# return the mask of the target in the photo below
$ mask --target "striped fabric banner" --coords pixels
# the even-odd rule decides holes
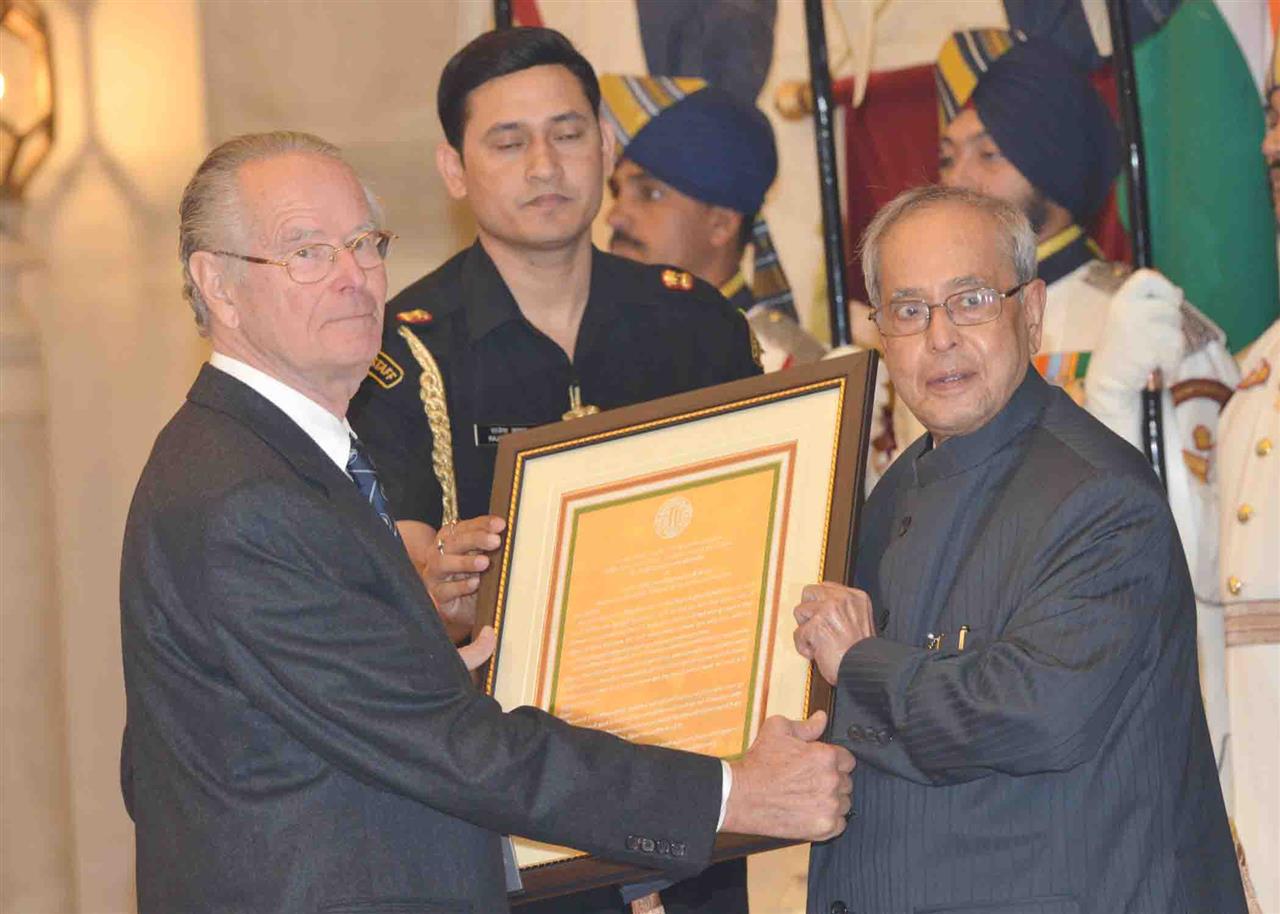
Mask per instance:
[[[992,63],[1009,50],[1015,41],[1025,41],[1025,35],[1001,29],[987,28],[953,33],[942,46],[937,59],[934,72],[939,102],[940,127],[945,128],[967,104],[975,89],[982,74],[986,73]]]
[[[625,147],[646,123],[658,113],[688,95],[705,87],[706,81],[697,77],[634,76],[603,73],[599,78],[603,106],[601,114],[613,130],[621,146]]]

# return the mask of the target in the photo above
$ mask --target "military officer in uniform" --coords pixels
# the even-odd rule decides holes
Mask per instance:
[[[503,521],[487,515],[497,440],[502,434],[598,409],[622,406],[758,373],[747,323],[714,287],[677,268],[645,266],[595,250],[588,235],[602,198],[605,171],[614,161],[614,137],[599,121],[599,87],[592,67],[561,34],[547,29],[522,28],[485,33],[458,52],[443,69],[436,102],[446,141],[437,148],[436,163],[451,197],[468,201],[477,221],[478,241],[388,301],[382,349],[352,405],[351,421],[378,467],[404,542],[452,636],[461,641],[470,632],[479,577],[500,541]],[[745,861],[717,865],[663,893],[668,912],[746,910]],[[623,900],[615,887],[556,900],[546,911],[623,911]],[[451,441],[436,437],[447,414]]]
[[[1141,446],[1141,392],[1156,369],[1164,375],[1163,413],[1168,495],[1192,573],[1198,598],[1201,670],[1207,714],[1220,765],[1226,748],[1226,705],[1222,609],[1217,603],[1217,510],[1212,475],[1219,413],[1239,376],[1220,329],[1183,299],[1182,291],[1153,270],[1136,271],[1104,261],[1082,228],[1102,205],[1121,164],[1119,135],[1105,103],[1073,60],[1051,43],[1000,30],[988,29],[955,33],[943,44],[935,69],[941,119],[940,176],[943,184],[981,191],[1019,206],[1037,233],[1038,276],[1048,284],[1041,348],[1033,362],[1044,377],[1061,386],[1098,419],[1135,446]]]
[[[1280,911],[1280,591],[1280,412],[1280,324],[1278,320],[1241,355],[1242,378],[1221,416],[1219,446],[1220,537],[1219,600],[1225,607],[1226,675],[1230,714],[1230,758],[1237,836],[1245,855],[1260,911]],[[1270,174],[1277,219],[1280,225],[1280,91],[1277,56],[1273,56],[1266,86],[1266,132],[1261,148]]]
[[[601,78],[602,114],[622,144],[621,156],[608,183],[614,201],[607,215],[611,253],[646,263],[675,265],[718,287],[722,294],[746,315],[762,348],[762,361],[766,371],[819,360],[826,348],[799,326],[791,293],[767,227],[758,214],[777,173],[777,153],[772,129],[763,113],[697,78],[636,77],[607,74]],[[747,246],[754,251],[753,278],[749,284],[741,267]]]

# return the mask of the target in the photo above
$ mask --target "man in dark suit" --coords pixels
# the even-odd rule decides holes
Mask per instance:
[[[852,757],[817,741],[824,715],[801,724],[772,718],[746,757],[726,768],[716,759],[632,744],[524,709],[508,714],[474,689],[399,539],[373,466],[343,416],[378,347],[386,292],[384,257],[390,240],[369,194],[334,147],[304,134],[279,133],[236,138],[215,149],[192,178],[181,205],[180,245],[189,300],[215,351],[182,407],[157,440],[131,505],[122,564],[122,628],[128,715],[122,759],[122,789],[137,826],[137,887],[142,912],[489,912],[507,909],[499,832],[514,832],[683,876],[706,866],[717,828],[801,838],[829,837],[843,827]],[[491,636],[468,648],[467,664],[479,663],[492,647]]]
[[[813,847],[808,910],[825,913],[999,912],[1003,914],[1155,914],[1245,911],[1196,678],[1194,596],[1179,539],[1158,483],[1137,452],[1027,367],[1039,343],[1046,287],[1035,275],[1035,240],[1026,218],[1007,204],[960,189],[922,188],[904,193],[877,216],[864,237],[863,264],[891,379],[928,431],[887,472],[865,506],[854,589],[828,583],[807,587],[797,611],[796,643],[838,690],[833,731],[860,762],[849,829],[837,840]]]

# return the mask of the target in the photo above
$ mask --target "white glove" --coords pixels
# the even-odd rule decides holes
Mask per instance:
[[[1138,391],[1145,388],[1149,375],[1156,369],[1162,370],[1166,379],[1171,379],[1182,359],[1185,345],[1182,323],[1181,305],[1184,299],[1183,291],[1155,270],[1141,269],[1133,273],[1115,293],[1109,307],[1107,321],[1101,340],[1091,359],[1086,380],[1086,393],[1091,398],[1095,392]]]
[[[1181,309],[1184,293],[1159,273],[1149,269],[1142,269],[1134,272],[1114,294],[1109,306],[1107,321],[1100,343],[1093,353],[1085,380],[1086,410],[1134,446],[1141,448],[1141,390],[1145,389],[1150,375],[1157,367],[1163,371],[1167,383],[1172,380],[1183,355],[1184,343]]]

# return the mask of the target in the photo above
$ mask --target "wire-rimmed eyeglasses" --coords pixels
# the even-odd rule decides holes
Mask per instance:
[[[1033,280],[1028,280],[1004,292],[986,287],[956,292],[936,304],[914,299],[892,301],[872,311],[871,316],[883,336],[905,336],[921,333],[928,327],[934,309],[943,308],[955,326],[972,326],[994,321],[1001,315],[1003,299],[1019,294]]]
[[[350,251],[357,266],[365,270],[373,269],[385,262],[391,241],[397,237],[394,233],[383,230],[369,230],[358,235],[342,246],[319,242],[304,245],[280,260],[251,256],[228,251],[211,251],[214,255],[228,256],[251,263],[283,267],[292,280],[301,284],[308,284],[322,281],[330,274],[338,254],[344,250]]]

